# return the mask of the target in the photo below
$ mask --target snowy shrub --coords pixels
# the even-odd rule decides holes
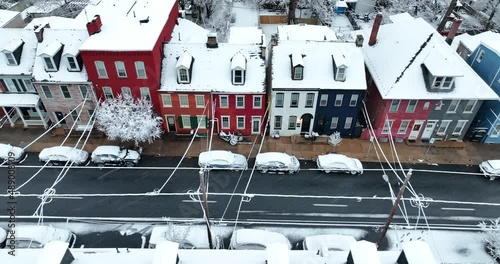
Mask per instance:
[[[479,225],[485,236],[486,247],[491,255],[496,259],[500,259],[500,218],[495,219],[497,220],[491,220],[490,224],[483,222],[482,221]]]

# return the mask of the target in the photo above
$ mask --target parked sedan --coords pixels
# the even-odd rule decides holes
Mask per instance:
[[[310,236],[306,237],[303,241],[303,250],[310,250],[316,252],[325,248],[331,251],[350,251],[350,245],[356,242],[356,239],[352,236],[343,235],[335,234],[330,234],[328,235],[318,235]]]
[[[288,249],[291,249],[291,245],[289,240],[283,235],[279,233],[256,229],[237,229],[231,236],[229,248],[235,250],[265,250],[269,244],[279,243],[287,245]]]
[[[289,155],[285,153],[273,152],[268,152],[266,153],[261,153],[256,156],[256,169],[263,173],[269,172],[267,171],[297,173],[300,169],[300,164],[297,158],[294,156]]]
[[[39,157],[40,162],[45,163],[50,166],[53,165],[63,165],[67,162],[74,162],[74,165],[84,165],[88,164],[89,158],[89,153],[85,151],[76,149],[71,147],[61,146],[54,147],[46,148],[40,152]]]
[[[99,146],[92,152],[91,159],[94,164],[100,167],[107,165],[110,166],[122,166],[131,167],[136,166],[139,162],[140,158],[140,153],[137,151],[124,148],[121,148],[117,146]]]
[[[338,154],[327,154],[325,155],[319,155],[317,159],[317,167],[321,170],[327,173],[334,171],[344,172],[354,174],[363,174],[363,167],[361,162],[357,159],[348,157],[344,155]]]
[[[7,144],[1,144],[0,142],[0,163],[1,163],[8,160],[10,156],[11,158],[12,156],[12,161],[16,163],[19,163],[25,160],[27,156],[26,152],[21,148]],[[11,154],[9,156],[9,153],[13,153]]]
[[[41,248],[49,242],[54,241],[61,241],[69,243],[69,247],[73,247],[76,240],[76,236],[71,232],[67,230],[63,229],[54,228],[49,226],[25,225],[18,225],[15,230],[16,234],[15,239],[16,248]],[[7,243],[11,243],[8,240]]]
[[[491,181],[492,180],[493,180],[499,177],[500,177],[500,160],[487,160],[489,161],[485,161],[480,164],[479,167],[481,171],[484,175],[485,177],[489,177]]]
[[[201,168],[216,169],[223,169],[239,171],[240,170],[246,170],[248,166],[246,158],[242,155],[233,153],[229,151],[217,150],[209,151],[200,153],[198,163]]]

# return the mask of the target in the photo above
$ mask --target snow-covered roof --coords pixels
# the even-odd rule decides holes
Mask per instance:
[[[69,243],[68,242],[58,241],[51,241],[50,243],[46,244],[43,248],[43,250],[37,262],[35,263],[40,264],[46,264],[61,263],[63,259],[68,248]]]
[[[0,107],[12,107],[16,106],[21,107],[33,107],[37,105],[40,100],[40,99],[39,95],[33,94],[25,94],[5,93],[0,93]]]
[[[336,33],[326,26],[299,24],[297,25],[290,25],[278,26],[277,28],[279,40],[310,40],[323,41],[327,40],[332,41],[337,40]]]
[[[116,146],[110,146],[106,145],[108,146],[100,146],[95,149],[92,153],[92,155],[96,155],[109,154],[119,155],[120,151],[120,147]]]
[[[487,42],[498,43],[495,45],[489,46],[493,51],[497,50],[498,53],[500,49],[498,45],[500,41],[500,33],[496,33],[491,31],[487,31],[476,35],[471,35],[467,33],[462,34],[454,37],[453,41],[451,47],[452,45],[453,50],[456,50],[461,42],[462,44],[472,52],[479,46],[481,42]]]
[[[283,163],[284,164],[288,164],[292,163],[291,156],[285,153],[275,152],[268,152],[264,153],[261,153],[257,154],[255,162],[257,164],[265,163],[274,161]]]
[[[361,49],[356,47],[354,43],[346,43],[322,41],[281,41],[273,48],[272,65],[272,88],[283,88],[288,89],[292,88],[305,89],[307,88],[328,89],[365,90],[366,86],[363,55]],[[304,69],[303,76],[303,80],[292,80],[291,75],[291,71],[290,56],[298,49],[300,49],[300,53],[304,55],[303,60]],[[339,56],[341,53],[345,60],[341,63],[345,63],[347,67],[345,81],[335,81],[334,77],[332,55]]]
[[[264,45],[266,44],[265,40],[265,36],[263,33],[262,29],[258,27],[230,27],[228,42],[228,43],[235,44],[259,44],[264,43]]]
[[[39,55],[52,57],[64,46],[59,41],[55,40],[53,41],[42,49],[41,45],[37,48],[42,50],[42,53]]]
[[[19,12],[15,11],[0,9],[0,28],[7,24],[8,23],[18,15],[19,15]]]
[[[374,243],[363,240],[351,244],[350,252],[353,259],[353,263],[360,264],[381,264],[380,258],[379,257],[377,253],[377,249],[375,244]]]
[[[235,155],[231,152],[230,151],[218,150],[211,150],[213,151],[209,151],[201,152],[198,159],[200,164],[201,163],[207,163],[215,159],[220,160],[224,160],[228,162],[229,163],[233,163],[235,159]]]
[[[24,43],[24,42],[21,38],[17,38],[17,37],[13,39],[6,45],[7,46],[2,47],[2,51],[14,52],[18,47]]]
[[[287,244],[281,243],[270,243],[272,244],[268,244],[266,249],[268,254],[267,262],[265,263],[270,264],[289,264],[289,250]]]
[[[240,246],[249,245],[260,245],[264,247],[270,244],[277,243],[281,243],[287,245],[288,249],[291,249],[291,245],[288,239],[283,235],[279,233],[256,229],[237,229],[232,235],[230,245],[236,249]]]
[[[443,37],[430,25],[421,18],[390,24],[381,25],[377,37],[377,43],[372,46],[368,45],[371,28],[364,29],[353,34],[364,34],[364,43],[362,48],[365,59],[365,63],[383,99],[434,99],[439,100],[464,99],[485,100],[498,99],[498,95],[493,91],[445,41]],[[464,77],[456,77],[454,81],[455,88],[451,91],[445,92],[429,92],[426,87],[423,65],[429,56],[441,56],[440,68],[452,68],[461,73]],[[437,53],[435,49],[441,49]]]
[[[175,66],[176,69],[180,67],[189,68],[193,59],[192,55],[190,55],[188,51],[184,51],[180,57],[179,57]]]
[[[428,56],[424,59],[423,63],[432,75],[437,76],[458,77],[462,77],[463,73],[461,65],[463,61],[457,60],[453,58],[457,55],[450,51],[446,46],[442,46],[438,45],[433,48],[430,52]],[[447,67],[443,67],[443,65],[447,65]]]
[[[188,43],[169,43],[164,45],[164,57],[162,62],[161,85],[160,91],[208,91],[238,93],[261,93],[265,91],[265,68],[264,61],[260,56],[260,46],[248,44],[235,44],[219,43],[217,48],[207,48],[205,43],[198,44]],[[193,57],[192,74],[189,84],[181,84],[177,83],[177,76],[176,67],[178,60],[186,50]],[[243,85],[233,85],[231,75],[231,58],[239,52],[246,58],[246,66],[245,81]]]
[[[158,40],[163,29],[169,17],[168,15],[172,9],[176,0],[158,0],[154,1],[146,0],[102,0],[96,5],[89,5],[75,18],[87,22],[87,16],[90,20],[99,14],[102,22],[101,32],[95,34],[89,37],[80,48],[80,50],[130,51],[151,51]]]
[[[80,72],[68,71],[66,56],[74,56],[78,54],[78,49],[83,42],[89,37],[86,29],[79,29],[75,30],[69,29],[57,29],[45,28],[43,34],[43,42],[38,44],[37,54],[34,65],[33,74],[34,79],[39,82],[56,82],[77,83],[88,82],[88,79],[85,67],[81,66],[82,68]],[[54,53],[57,47],[61,48],[61,45],[64,45],[62,53],[63,56],[60,61],[58,71],[52,72],[46,72],[44,62],[41,55],[45,54]]]
[[[54,16],[50,16],[48,17],[34,18],[30,23],[25,26],[25,28],[30,29],[34,29],[35,26],[43,26],[47,24],[49,24],[50,28],[53,29],[85,29],[86,31],[86,22],[70,18],[60,17]]]
[[[245,56],[240,53],[242,52],[238,52],[232,57],[231,62],[231,69],[237,69],[246,70],[246,60]]]
[[[16,239],[31,239],[42,244],[42,245],[47,243],[51,241],[66,241],[70,239],[71,234],[69,231],[62,229],[58,229],[50,226],[28,225],[21,225],[16,228]]]
[[[0,58],[0,75],[26,75],[31,76],[35,57],[37,45],[37,40],[35,35],[34,30],[29,29],[9,28],[0,28],[0,50],[4,50],[3,49],[10,46],[12,41],[18,42],[20,40],[24,42],[19,64],[13,66],[7,65],[5,58]],[[4,57],[2,53],[0,56]]]
[[[500,34],[497,33],[498,37],[498,39],[489,39],[481,40],[481,42],[482,44],[490,49],[498,55],[500,56]]]
[[[346,2],[343,0],[337,0],[335,4],[335,7],[338,7],[336,8],[341,7],[346,8],[348,7]]]
[[[317,251],[327,247],[328,250],[343,251],[349,251],[351,247],[351,244],[356,242],[356,239],[352,236],[336,234],[329,235],[319,235],[309,236],[304,239],[304,246],[306,246],[308,250]]]
[[[174,28],[169,43],[207,43],[207,36],[209,32],[208,30],[204,28],[189,20],[185,19],[179,18],[178,23]]]
[[[416,240],[416,241],[407,242],[403,243],[403,251],[408,262],[408,264],[418,264],[422,263],[431,264],[436,264],[438,263],[435,259],[429,244],[423,241]]]
[[[394,23],[400,23],[404,22],[411,21],[415,18],[410,15],[411,14],[404,12],[406,13],[402,13],[389,16],[390,20]]]

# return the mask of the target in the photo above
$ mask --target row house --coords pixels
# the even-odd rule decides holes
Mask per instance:
[[[163,42],[169,41],[178,16],[178,5],[176,0],[159,0],[155,1],[139,0],[103,0],[97,6],[89,5],[76,19],[83,16],[93,19],[86,24],[90,37],[78,48],[87,72],[88,78],[93,84],[98,101],[113,98],[121,94],[126,94],[136,98],[144,98],[151,101],[155,111],[159,113],[161,109],[157,94],[160,84],[161,67]]]
[[[74,29],[53,29],[42,26],[37,35],[38,45],[33,70],[33,83],[41,98],[49,117],[53,123],[61,122],[59,126],[65,128],[74,127],[75,130],[85,130],[96,106],[96,100],[92,86],[88,79],[79,50],[80,45],[89,37],[87,30],[83,29],[78,30]],[[65,118],[70,113],[72,114]],[[84,100],[86,101],[81,105]]]
[[[3,111],[0,126],[7,122],[12,126],[18,124],[25,127],[32,126],[42,126],[47,128],[49,120],[46,111],[40,98],[36,91],[32,81],[33,68],[37,47],[36,31],[32,29],[4,28],[0,28],[0,104],[1,111]]]
[[[271,91],[271,115],[270,128],[273,133],[278,133],[283,136],[288,136],[313,132],[329,135],[335,132],[340,132],[343,137],[350,137],[359,136],[361,131],[358,120],[363,99],[366,91],[366,87],[363,55],[360,48],[353,42],[327,41],[322,37],[318,38],[310,33],[312,39],[319,40],[286,40],[279,40],[277,44],[272,46],[270,67],[272,76],[270,81]],[[288,26],[278,28],[279,39],[284,39],[282,35],[291,36],[291,30],[282,30]],[[315,26],[309,30],[321,29],[316,35],[322,36],[326,34],[322,27]],[[293,28],[302,28],[308,27],[300,25]],[[330,39],[335,37],[330,35]]]
[[[182,134],[190,134],[199,126],[198,135],[206,134],[213,129],[214,133],[225,132],[239,132],[244,135],[259,134],[263,132],[266,110],[265,67],[262,44],[240,44],[218,43],[215,35],[208,34],[206,43],[169,43],[164,45],[164,57],[162,65],[162,85],[159,91],[159,98],[162,103],[161,115],[165,120],[165,130],[171,133]]]
[[[373,28],[356,32],[364,36],[363,52],[368,73],[368,91],[367,114],[374,130],[371,134],[369,129],[363,132],[363,139],[372,136],[386,140],[390,134],[397,139],[429,141],[436,140],[462,140],[483,101],[488,100],[498,100],[498,96],[467,64],[445,41],[443,37],[437,33],[433,27],[420,18],[414,18],[407,14],[403,14],[392,24],[381,25],[382,15],[377,15]]]

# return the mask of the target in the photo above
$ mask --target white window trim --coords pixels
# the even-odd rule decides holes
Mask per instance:
[[[104,62],[102,61],[95,61],[94,63],[95,65],[98,77],[98,78],[103,79],[107,79],[108,77],[107,70]],[[101,75],[99,70],[99,66],[97,65],[102,65],[102,70],[103,70],[105,75]]]
[[[150,89],[147,87],[140,87],[140,93],[141,99],[144,99],[151,102],[152,101],[151,92],[150,94]],[[146,96],[150,98],[149,99],[145,98]],[[146,91],[147,91],[147,93],[143,92]]]
[[[102,86],[103,94],[105,99],[114,99],[114,95],[111,87],[105,86],[103,88]],[[110,91],[110,94],[112,98],[107,98],[106,95],[107,94],[106,91]]]
[[[356,107],[357,105],[357,103],[359,99],[359,94],[352,94],[349,102],[349,107]],[[356,100],[353,100],[353,98],[354,96]],[[353,103],[354,101],[354,105]]]
[[[46,85],[41,85],[40,88],[41,89],[43,94],[44,94],[45,98],[49,99],[53,99],[54,98],[51,89],[50,91],[50,87]],[[49,93],[50,97],[47,96],[47,92]],[[44,89],[45,86],[47,89],[47,91],[45,90]]]
[[[468,114],[473,113],[478,101],[476,100],[469,100],[466,105],[463,112],[464,113]],[[471,110],[470,111],[466,111],[467,105],[468,105],[470,101],[474,101],[474,105],[473,103]]]
[[[407,130],[411,121],[412,120],[401,120],[400,127],[399,126],[397,134],[406,134],[407,132]],[[407,122],[406,127],[405,125],[404,130],[402,129],[403,127],[404,122]]]
[[[78,64],[77,58],[74,56],[66,56],[66,60],[67,66],[68,71],[80,71],[80,68]],[[71,67],[70,59],[72,59],[73,60],[75,64],[75,68]]]
[[[197,118],[198,128],[203,129],[207,128],[206,127],[206,115],[197,115]]]
[[[171,94],[161,94],[162,99],[162,103],[163,107],[172,107],[172,105]],[[164,98],[168,98],[167,100]]]
[[[245,116],[236,116],[236,119],[237,129],[245,129],[246,126],[245,123],[246,120],[244,119],[246,119]],[[241,127],[240,128],[238,120],[239,118],[243,118],[243,126]]]
[[[180,109],[181,108],[189,108],[189,96],[186,94],[178,94],[179,102]],[[182,99],[180,99],[185,97],[186,99],[186,103],[188,104],[184,105],[182,103]]]
[[[260,134],[261,132],[262,123],[262,119],[261,116],[251,116],[251,133],[254,134]],[[258,119],[259,121],[258,131],[255,131],[253,130],[257,127],[254,127],[254,119]]]
[[[252,106],[253,104],[253,109],[261,109],[262,107],[262,96],[258,95],[254,96],[253,95]],[[260,105],[256,106],[255,102],[256,104],[256,98],[260,98],[259,104]]]
[[[327,94],[322,94],[320,97],[320,106],[326,106],[328,105],[328,101],[329,95]],[[324,99],[326,100],[323,100]]]
[[[245,107],[245,95],[237,95],[236,98],[236,108],[239,109],[244,109]],[[242,98],[243,105],[242,106],[238,106],[238,98]]]
[[[392,131],[392,127],[394,123],[394,120],[385,120],[382,128],[381,134],[389,134],[390,131]],[[386,124],[388,124],[388,130],[386,131],[385,132]]]
[[[72,98],[71,93],[68,86],[66,85],[59,85],[60,90],[62,98],[65,99],[70,99]],[[65,96],[63,91],[63,87],[66,87],[67,91],[69,95],[69,97],[67,97]]]
[[[451,100],[447,110],[446,113],[456,113],[459,106],[461,102],[461,100]],[[452,110],[450,110],[450,108],[453,104],[453,101],[456,101],[457,102],[454,109]]]
[[[314,103],[315,95],[314,93],[306,93],[306,98],[305,107],[308,108],[312,108],[314,107]],[[308,105],[309,95],[312,95],[311,104],[312,105]]]
[[[189,128],[187,129],[192,128],[191,125],[191,116],[187,115],[181,115],[182,124],[182,128],[184,128],[182,129]],[[185,122],[184,118],[188,118],[189,121],[187,122]]]
[[[392,113],[398,112],[400,104],[401,104],[401,100],[396,99],[392,99],[394,100],[391,100],[390,109],[389,107],[389,112]],[[395,110],[392,110],[392,106],[394,101],[398,101],[398,103]]]
[[[297,116],[294,116],[290,115],[289,117],[288,115],[288,119],[287,126],[288,130],[293,130],[297,129],[297,123],[298,119]],[[295,117],[295,121],[292,129],[290,126],[290,121],[293,119],[290,117]]]
[[[229,124],[231,123],[230,116],[224,115],[225,116],[221,116],[221,129],[230,129],[231,125]],[[227,126],[224,126],[224,118],[227,118],[228,122],[227,121]]]
[[[205,96],[203,95],[195,95],[195,100],[196,108],[204,108],[205,106]],[[198,104],[198,100],[201,96],[203,104],[201,105]]]
[[[15,66],[19,65],[18,61],[17,60],[12,52],[5,51],[2,53],[4,53],[7,65],[11,66]],[[14,62],[14,64],[10,63],[9,64],[9,60],[8,55],[12,57],[11,58]]]
[[[89,89],[89,87],[85,85],[78,85],[80,93],[83,99],[85,99],[85,96],[82,91],[82,87],[86,87],[85,88],[87,92],[87,96],[88,95],[90,95],[90,94]],[[89,97],[90,100],[90,96]]]
[[[244,76],[244,70],[236,69],[234,70],[233,71],[233,75],[232,73],[233,79],[233,84],[237,84],[242,85],[245,83]],[[241,82],[237,82],[236,79],[236,73],[238,70],[241,74]]]
[[[134,64],[135,66],[137,79],[147,79],[147,75],[144,62],[142,61],[136,61]],[[141,68],[137,66],[140,65],[142,65],[142,69],[144,73],[144,76],[140,76],[139,72],[139,68]]]
[[[220,107],[221,108],[229,108],[229,96],[225,95],[219,95]],[[227,105],[223,106],[225,105],[222,105],[222,98],[226,98],[226,101]]]
[[[337,94],[335,98],[334,106],[337,107],[341,107],[343,103],[344,95],[345,94]],[[337,101],[340,101],[339,105],[338,103],[337,105]]]
[[[186,84],[190,83],[190,81],[189,70],[187,68],[183,67],[182,67],[178,69],[177,70],[177,78],[179,83]],[[186,80],[182,80],[181,75],[181,70],[185,70],[186,72]]]
[[[293,108],[298,108],[300,103],[300,93],[291,93],[290,96],[290,107]],[[296,94],[297,96],[297,101],[296,99],[297,103],[296,106],[292,106],[294,105],[292,104],[294,100],[293,99],[293,95]]]
[[[478,55],[476,59],[477,62],[480,63],[481,63],[482,60],[484,56],[484,52],[485,54],[484,50],[480,50]]]
[[[352,128],[353,118],[353,117],[346,117],[344,124],[344,129],[350,129]],[[348,122],[346,121],[350,118],[350,122],[349,122],[350,124],[348,128],[347,126]]]
[[[117,74],[117,77],[120,78],[127,78],[127,74],[125,66],[125,63],[122,61],[115,61],[115,66]],[[120,76],[120,69],[123,68],[123,73],[124,71],[125,76]]]
[[[276,93],[276,97],[275,106],[277,108],[283,108],[284,106],[284,101],[285,103],[284,97],[285,99],[285,94],[283,93]],[[282,95],[281,101],[281,105],[278,105],[278,95]]]
[[[126,94],[130,96],[131,98],[132,96],[131,88],[129,87],[123,86],[125,87],[121,87],[121,92],[122,96],[125,96]],[[128,92],[125,92],[126,91]]]
[[[441,136],[442,136],[446,135],[446,131],[448,130],[450,123],[451,125],[451,120],[442,120],[440,124],[437,129],[436,134],[436,135]],[[444,132],[439,132],[440,128],[442,127],[443,123],[446,123],[446,126],[444,130],[442,131]]]
[[[408,100],[408,104],[406,110],[407,113],[414,113],[417,108],[418,102],[418,100]],[[410,107],[410,103],[411,101],[415,101],[415,105],[413,109],[413,110],[410,111],[409,109]]]
[[[468,122],[468,120],[459,120],[458,119],[457,124],[453,130],[452,135],[455,136],[460,136],[462,133],[464,129]],[[463,123],[463,125],[460,130],[459,132],[455,132],[456,129],[460,123]]]
[[[346,67],[340,66],[342,67],[338,67],[337,70],[336,77],[336,81],[345,81],[346,77]],[[340,73],[340,70],[343,70],[343,73]]]
[[[53,57],[47,56],[42,56],[43,62],[44,62],[44,66],[46,71],[57,71],[57,68],[55,62],[54,63]],[[48,67],[47,63],[46,63],[45,59],[50,59],[50,60],[52,64],[53,68]]]
[[[299,80],[303,79],[303,69],[304,71],[303,67],[297,66],[295,68],[294,66],[293,79],[295,80]]]
[[[431,89],[440,89],[447,90],[451,89],[454,83],[455,79],[454,77],[444,76],[435,76],[431,86]],[[444,86],[444,85],[446,78],[452,78],[452,80],[449,85],[450,86]],[[442,80],[439,86],[435,86],[435,84],[437,80],[437,78],[442,78]]]
[[[338,125],[339,117],[332,117],[330,127],[330,129],[337,129],[338,127]],[[335,119],[335,123],[334,121]]]
[[[279,115],[275,116],[273,122],[274,120],[273,125],[275,130],[281,130],[283,126],[282,127],[283,123],[282,125],[283,121],[283,116]],[[279,127],[276,127],[276,117],[281,117],[280,118]]]

